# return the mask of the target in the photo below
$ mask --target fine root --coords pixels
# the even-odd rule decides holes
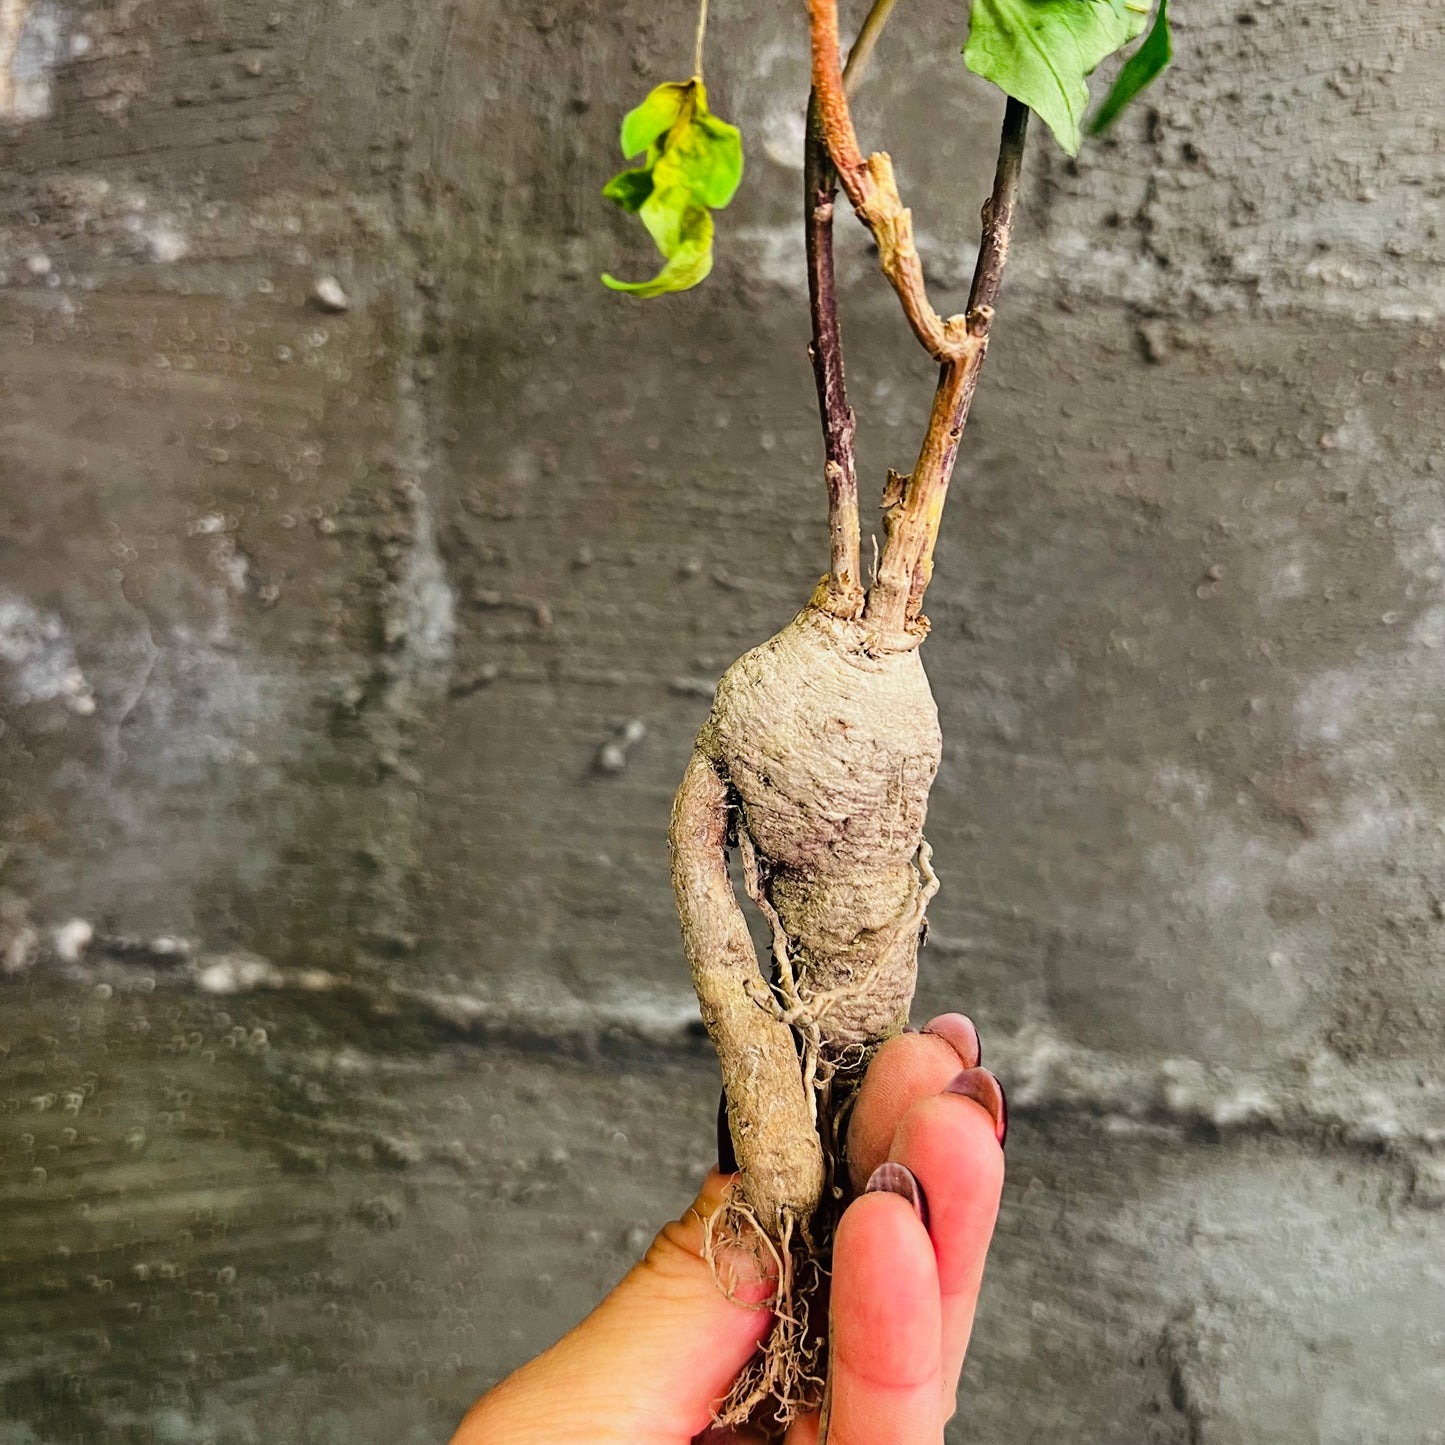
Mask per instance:
[[[867,1053],[860,1040],[848,1040],[832,1030],[828,1036],[834,1057],[829,1065],[823,1062],[824,1025],[834,1015],[847,1013],[869,995],[884,959],[877,956],[866,973],[830,988],[809,990],[800,984],[791,954],[792,945],[784,925],[765,888],[756,848],[744,824],[739,824],[737,838],[747,893],[769,927],[776,974],[770,990],[757,981],[749,992],[758,1005],[795,1031],[805,1079],[811,1092],[819,1092],[832,1072],[844,1069],[843,1055],[855,1053],[858,1064],[866,1063]],[[925,838],[919,844],[916,860],[921,886],[914,892],[906,911],[890,929],[897,937],[920,936],[926,931],[926,910],[941,884],[931,865],[932,850]],[[816,1104],[812,1116],[817,1123]]]
[[[738,1189],[733,1185],[721,1206],[703,1220],[703,1256],[715,1285],[729,1300],[750,1309],[773,1310],[776,1306],[776,1293],[756,1303],[740,1299],[737,1263],[740,1256],[749,1259],[764,1276],[782,1280],[785,1272],[784,1257]]]
[[[719,1427],[766,1423],[785,1430],[794,1418],[820,1408],[824,1392],[826,1336],[822,1326],[826,1311],[825,1268],[787,1219],[775,1243],[739,1190],[734,1187],[720,1208],[704,1222],[703,1256],[719,1289],[737,1303],[737,1272],[731,1261],[739,1251],[777,1279],[773,1295],[747,1307],[772,1311],[775,1321],[766,1341],[739,1376],[714,1416]]]
[[[876,1042],[830,1036],[823,1027],[830,1014],[845,1011],[871,988],[874,969],[834,989],[810,990],[799,978],[788,933],[768,895],[765,867],[741,819],[735,833],[746,889],[771,931],[775,970],[771,988],[759,979],[751,993],[756,1005],[793,1030],[812,1118],[823,1142],[824,1186],[816,1213],[810,1216],[784,1215],[777,1238],[771,1236],[738,1186],[705,1224],[703,1254],[718,1288],[737,1303],[737,1251],[778,1282],[770,1299],[747,1307],[771,1310],[775,1322],[765,1342],[736,1381],[716,1414],[717,1425],[767,1424],[785,1430],[794,1417],[821,1408],[825,1394],[827,1282],[833,1228],[847,1197],[846,1132],[857,1089]],[[920,881],[911,906],[894,927],[917,934],[922,930],[926,908],[938,887],[928,843],[921,839],[916,860]]]
[[[791,957],[791,945],[785,928],[767,893],[761,874],[756,847],[747,830],[745,821],[739,819],[737,838],[747,893],[769,926],[776,974],[773,987],[777,995],[765,994],[758,998],[760,1005],[773,1011],[779,1019],[793,1029],[797,1039],[804,1083],[814,1128],[818,1123],[819,1070],[823,1044],[821,1026],[822,1014],[801,992]]]

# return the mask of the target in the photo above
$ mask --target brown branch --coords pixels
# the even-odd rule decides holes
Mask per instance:
[[[843,82],[838,25],[837,0],[808,0],[813,87],[818,103],[819,115],[832,159],[841,174],[855,176],[865,167],[853,126]]]
[[[810,100],[804,166],[805,239],[812,332],[809,353],[813,366],[824,440],[830,543],[829,609],[841,616],[857,616],[864,600],[860,576],[860,530],[854,450],[855,417],[847,399],[834,269],[833,220],[836,181],[821,132],[815,100]]]
[[[918,617],[933,567],[933,554],[949,482],[987,348],[989,332],[1007,258],[1016,206],[1028,115],[1027,107],[1010,97],[1006,107],[992,192],[983,209],[983,230],[966,316],[967,334],[973,344],[957,359],[943,362],[920,456],[899,500],[885,514],[886,541],[878,578],[868,597],[866,615],[886,628],[900,628]]]
[[[1029,110],[1020,102],[1009,96],[1006,106],[992,192],[982,211],[983,228],[978,256],[969,296],[968,312],[992,311],[997,300],[1008,255],[1017,201]]]
[[[829,606],[838,616],[857,616],[864,602],[860,564],[860,533],[854,441],[856,421],[847,399],[834,267],[833,226],[837,181],[823,134],[815,94],[810,96],[804,157],[804,199],[805,239],[812,334],[809,351],[813,367],[823,434],[829,509],[830,559]],[[896,0],[874,0],[850,52],[842,75],[850,94],[866,67]]]
[[[962,317],[941,319],[928,300],[922,268],[914,243],[911,214],[901,201],[889,156],[883,153],[862,157],[849,110],[840,58],[837,0],[809,0],[813,85],[820,123],[840,183],[858,215],[872,233],[879,250],[880,267],[898,295],[910,325],[922,345],[940,364],[964,357],[973,345]]]

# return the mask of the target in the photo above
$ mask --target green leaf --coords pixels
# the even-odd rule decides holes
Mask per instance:
[[[1160,0],[1153,26],[1141,46],[1123,65],[1102,105],[1091,121],[1090,134],[1099,135],[1111,126],[1128,104],[1166,68],[1172,59],[1172,43],[1167,14],[1167,0]]]
[[[970,32],[964,55],[966,66],[1039,114],[1068,154],[1076,156],[1081,141],[1080,124],[1088,103],[1087,78],[1101,61],[1135,38],[1148,22],[1148,6],[1145,0],[973,0]]]
[[[722,209],[730,203],[740,184],[743,168],[741,137],[739,129],[707,113],[704,100],[697,107],[691,120],[668,145],[656,167],[657,185],[679,183],[688,185],[701,203],[712,209]]]
[[[742,143],[738,129],[708,112],[705,86],[696,76],[688,82],[658,86],[623,122],[622,146],[629,155],[644,151],[645,164],[616,174],[603,188],[603,195],[628,213],[638,214],[665,263],[656,277],[645,282],[623,282],[607,274],[602,279],[609,287],[645,298],[694,286],[708,275],[713,265],[712,245],[714,225],[710,211],[728,206],[737,191],[743,171]]]
[[[638,211],[654,190],[653,171],[649,168],[624,170],[607,182],[602,191],[604,197],[613,201],[625,212],[630,214]]]
[[[644,152],[671,128],[692,96],[696,81],[665,83],[654,88],[640,105],[627,113],[621,126],[621,148],[625,158]]]
[[[712,243],[713,223],[710,212],[702,206],[691,206],[679,220],[675,232],[676,243],[659,273],[651,280],[640,282],[623,282],[608,274],[602,276],[603,283],[611,289],[644,298],[688,289],[700,283],[710,273],[713,263]]]

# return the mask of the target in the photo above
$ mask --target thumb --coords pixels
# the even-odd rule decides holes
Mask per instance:
[[[570,1445],[681,1445],[709,1426],[713,1411],[772,1324],[771,1311],[761,1307],[772,1295],[773,1281],[745,1245],[720,1246],[712,1267],[704,1257],[705,1224],[723,1205],[733,1178],[714,1171],[685,1215],[662,1228],[644,1257],[582,1323],[545,1353],[502,1382],[472,1408],[452,1445]]]

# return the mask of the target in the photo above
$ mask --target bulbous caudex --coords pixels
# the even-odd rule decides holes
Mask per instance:
[[[877,1046],[905,1026],[916,977],[916,957],[926,904],[935,887],[922,827],[942,748],[937,712],[918,653],[919,631],[883,635],[861,619],[840,618],[825,610],[823,588],[780,633],[742,657],[724,675],[674,804],[670,836],[673,879],[687,955],[704,1020],[719,1053],[729,1109],[729,1124],[747,1202],[776,1239],[791,1220],[807,1235],[827,1182],[839,1172],[830,1125]],[[738,850],[747,887],[773,932],[772,980],[762,974],[728,870],[728,847]]]

